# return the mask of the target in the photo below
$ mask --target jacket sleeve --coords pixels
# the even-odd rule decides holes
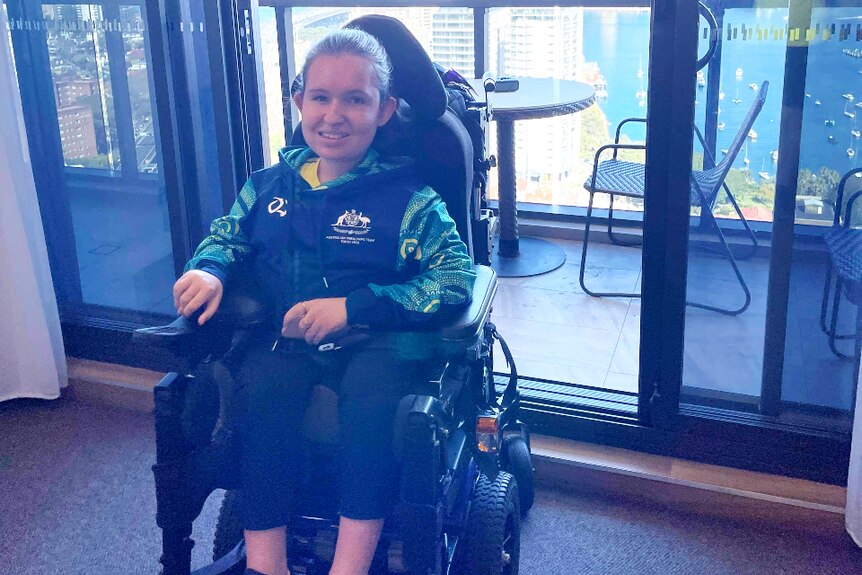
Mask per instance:
[[[251,254],[251,249],[244,228],[249,214],[256,199],[256,193],[252,181],[248,180],[241,190],[229,213],[225,216],[218,218],[211,223],[210,234],[198,246],[191,260],[186,264],[184,271],[195,269],[206,271],[218,277],[224,285],[232,269]]]
[[[417,273],[405,283],[386,286],[371,284],[348,295],[347,300],[348,322],[352,325],[367,325],[373,328],[417,328],[430,325],[446,316],[448,312],[469,303],[476,275],[466,245],[461,241],[455,225],[439,195],[427,187],[413,194],[403,219],[399,239],[398,270],[417,268]]]

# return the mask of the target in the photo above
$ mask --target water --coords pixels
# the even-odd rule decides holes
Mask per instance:
[[[811,95],[804,105],[800,167],[815,171],[825,166],[841,173],[860,165],[861,141],[850,136],[853,128],[862,129],[862,109],[851,105],[862,100],[862,59],[849,58],[840,50],[862,46],[855,38],[855,23],[862,22],[856,9],[824,9],[815,11],[813,21],[824,23],[853,23],[854,32],[848,40],[839,43],[837,36],[825,41],[815,41],[810,47],[806,89]],[[774,177],[775,167],[770,151],[778,149],[786,39],[777,40],[770,34],[768,40],[726,40],[726,27],[756,26],[785,28],[787,9],[736,9],[728,11],[725,17],[725,40],[722,46],[721,88],[726,96],[720,103],[719,121],[726,124],[725,130],[718,133],[718,149],[727,148],[741,123],[756,93],[747,86],[751,83],[759,85],[766,79],[770,82],[766,103],[754,126],[759,138],[748,141],[747,152],[752,172],[765,171]],[[647,108],[641,107],[635,94],[646,86],[648,64],[649,12],[594,10],[584,11],[584,50],[586,61],[597,61],[608,84],[609,98],[600,104],[612,125],[627,117],[644,117]],[[702,130],[704,120],[706,89],[697,89],[696,121]],[[855,99],[848,109],[860,114],[860,118],[850,119],[843,114],[847,102],[841,95],[846,93],[854,94]],[[743,151],[734,163],[737,168],[743,167]],[[848,146],[860,153],[852,158],[847,157]],[[824,126],[824,121],[835,119],[835,127]],[[743,68],[741,79],[735,77],[736,68]],[[642,132],[631,131],[634,138],[643,138]],[[637,71],[642,64],[644,78],[638,78]],[[832,133],[836,144],[829,144],[827,138]],[[700,55],[706,50],[705,42],[701,41]],[[738,104],[731,103],[737,97],[743,101]],[[815,98],[821,100],[821,106],[814,105]]]
[[[800,167],[815,171],[827,167],[842,173],[862,164],[862,139],[853,138],[849,132],[854,128],[862,130],[862,109],[851,105],[862,101],[862,60],[843,55],[842,48],[862,48],[862,42],[855,40],[855,26],[862,21],[857,9],[816,9],[812,21],[823,25],[852,23],[853,32],[848,40],[817,40],[810,46],[806,90],[812,96],[804,102]],[[717,153],[728,147],[756,94],[748,85],[770,81],[768,97],[754,128],[758,135],[736,159],[734,167],[744,168],[743,158],[747,152],[752,172],[766,171],[774,178],[776,168],[770,153],[778,149],[787,38],[776,39],[771,34],[764,40],[726,39],[726,27],[785,28],[788,10],[777,9],[733,9],[726,13],[722,48],[721,85],[725,97],[720,103],[719,121],[726,124],[725,130],[718,132]],[[646,107],[641,105],[635,93],[647,89],[649,56],[650,14],[645,10],[607,9],[584,9],[583,48],[586,61],[596,61],[607,81],[609,97],[599,104],[614,128],[625,117],[646,117]],[[706,89],[697,89],[696,122],[702,130],[704,123]],[[846,93],[853,94],[855,98],[848,109],[860,115],[851,120],[843,114],[847,100],[841,97]],[[643,140],[643,125],[632,125],[625,130],[632,139]],[[274,19],[274,11],[261,11],[264,19]],[[847,156],[848,147],[858,152],[853,159]],[[706,43],[702,39],[698,55],[705,53]],[[744,74],[738,80],[734,73],[741,67]],[[835,120],[835,126],[824,126],[825,120]],[[827,142],[830,134],[834,136],[835,144]],[[742,101],[737,105],[731,101],[737,97]],[[638,78],[638,69],[643,69],[643,75]],[[293,8],[299,13],[305,9]]]

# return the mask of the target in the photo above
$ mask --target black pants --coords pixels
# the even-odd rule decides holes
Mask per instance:
[[[273,338],[262,337],[250,347],[239,371],[240,384],[244,387],[248,398],[248,412],[242,435],[242,509],[246,529],[261,530],[285,525],[296,508],[296,492],[302,441],[301,424],[314,386],[323,384],[338,394],[338,420],[341,440],[338,449],[340,510],[342,516],[354,519],[379,519],[388,515],[398,495],[398,471],[392,447],[392,433],[395,410],[401,398],[417,379],[432,352],[424,335],[391,333],[375,335],[371,340],[349,348],[326,352],[304,345],[285,345],[285,339],[272,351]]]

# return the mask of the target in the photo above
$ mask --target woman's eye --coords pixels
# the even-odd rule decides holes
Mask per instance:
[[[326,96],[320,95],[316,95],[312,97],[312,101],[322,103],[322,102],[326,102],[327,100]]]
[[[351,104],[359,105],[364,104],[367,100],[363,97],[359,96],[355,96],[348,99]]]

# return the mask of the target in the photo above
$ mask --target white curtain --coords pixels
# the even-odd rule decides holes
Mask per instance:
[[[0,10],[0,128],[0,401],[24,397],[51,399],[60,396],[60,389],[67,384],[66,364],[58,314],[26,139],[23,127],[20,98],[17,88],[5,12]]]
[[[857,383],[857,397],[853,430],[848,482],[846,510],[845,517],[847,531],[858,545],[862,548],[862,384]]]

